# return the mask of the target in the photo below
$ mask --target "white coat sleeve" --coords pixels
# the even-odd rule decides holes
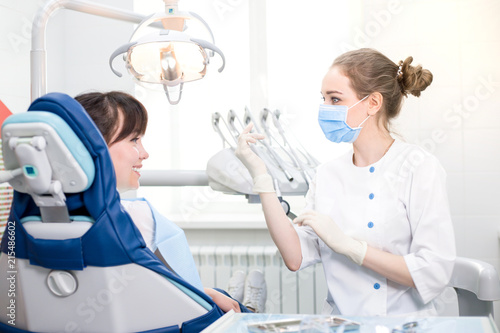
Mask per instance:
[[[425,154],[419,162],[413,162],[413,172],[410,172],[409,181],[406,190],[406,198],[407,212],[411,227],[412,239],[408,255],[404,257],[416,287],[424,303],[427,303],[440,294],[448,284],[452,274],[456,254],[454,232],[450,214],[446,184],[446,174],[439,162],[434,156]]]
[[[301,247],[302,259],[301,265],[299,270],[303,269],[321,261],[319,246],[319,239],[317,235],[311,227],[307,226],[294,226],[295,229],[298,235]],[[305,198],[306,203],[305,207],[302,211],[302,213],[307,210],[314,210],[315,206],[314,199],[315,201],[316,177],[314,179],[309,185],[309,189],[307,193]]]

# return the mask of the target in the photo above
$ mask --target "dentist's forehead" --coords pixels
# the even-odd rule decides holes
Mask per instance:
[[[328,70],[324,77],[322,82],[321,91],[324,96],[331,94],[350,95],[353,91],[352,92],[351,82],[349,78],[340,70],[336,65]]]

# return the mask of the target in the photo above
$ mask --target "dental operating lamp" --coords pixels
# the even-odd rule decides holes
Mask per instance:
[[[125,53],[126,68],[138,83],[149,88],[153,85],[158,85],[162,86],[170,103],[177,104],[180,100],[184,83],[204,78],[211,57],[216,53],[222,58],[222,64],[218,71],[223,71],[225,64],[225,58],[221,50],[215,46],[213,34],[208,25],[199,15],[191,12],[178,12],[178,0],[165,0],[165,11],[146,16],[83,0],[49,0],[40,9],[34,19],[32,32],[31,69],[31,93],[32,101],[46,93],[46,69],[45,28],[48,20],[55,11],[61,8],[119,20],[139,24],[127,44],[121,46],[111,55],[109,62],[112,72],[119,76],[123,76],[113,66],[112,62],[118,55]],[[202,25],[209,33],[211,41],[192,37],[186,33],[192,22]],[[177,99],[171,98],[172,91],[177,89],[178,93]],[[146,33],[148,27],[153,28],[154,32]]]
[[[225,58],[221,50],[215,46],[212,33],[206,22],[197,14],[189,12],[178,12],[177,0],[165,0],[165,12],[157,13],[146,19],[138,26],[127,44],[121,46],[112,54],[109,60],[110,67],[115,74],[121,77],[121,73],[114,69],[112,63],[115,57],[126,52],[126,68],[139,83],[162,85],[169,102],[174,105],[180,101],[184,82],[188,82],[198,80],[204,77],[209,60],[216,52],[222,59],[222,66],[218,69],[219,73],[224,69]],[[196,21],[202,24],[210,34],[212,42],[192,37],[185,32],[190,21]],[[161,23],[163,29],[141,36],[141,32],[153,23]],[[179,86],[177,99],[171,98],[172,88]]]

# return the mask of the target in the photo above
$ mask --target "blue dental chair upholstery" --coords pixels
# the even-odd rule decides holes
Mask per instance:
[[[8,310],[8,315],[0,316],[0,332],[180,332],[198,332],[224,314],[208,296],[173,273],[149,250],[130,217],[121,206],[112,164],[105,141],[91,119],[79,103],[66,94],[50,93],[34,101],[26,113],[12,115],[2,125],[2,141],[6,170],[11,173],[11,184],[15,190],[8,225],[2,240],[0,256],[0,307]]]

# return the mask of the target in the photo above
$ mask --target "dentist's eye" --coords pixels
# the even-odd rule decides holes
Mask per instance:
[[[133,142],[136,143],[139,141],[139,138],[137,137],[130,140]]]
[[[335,97],[331,97],[331,100],[332,104],[338,103],[340,100],[340,99]]]

